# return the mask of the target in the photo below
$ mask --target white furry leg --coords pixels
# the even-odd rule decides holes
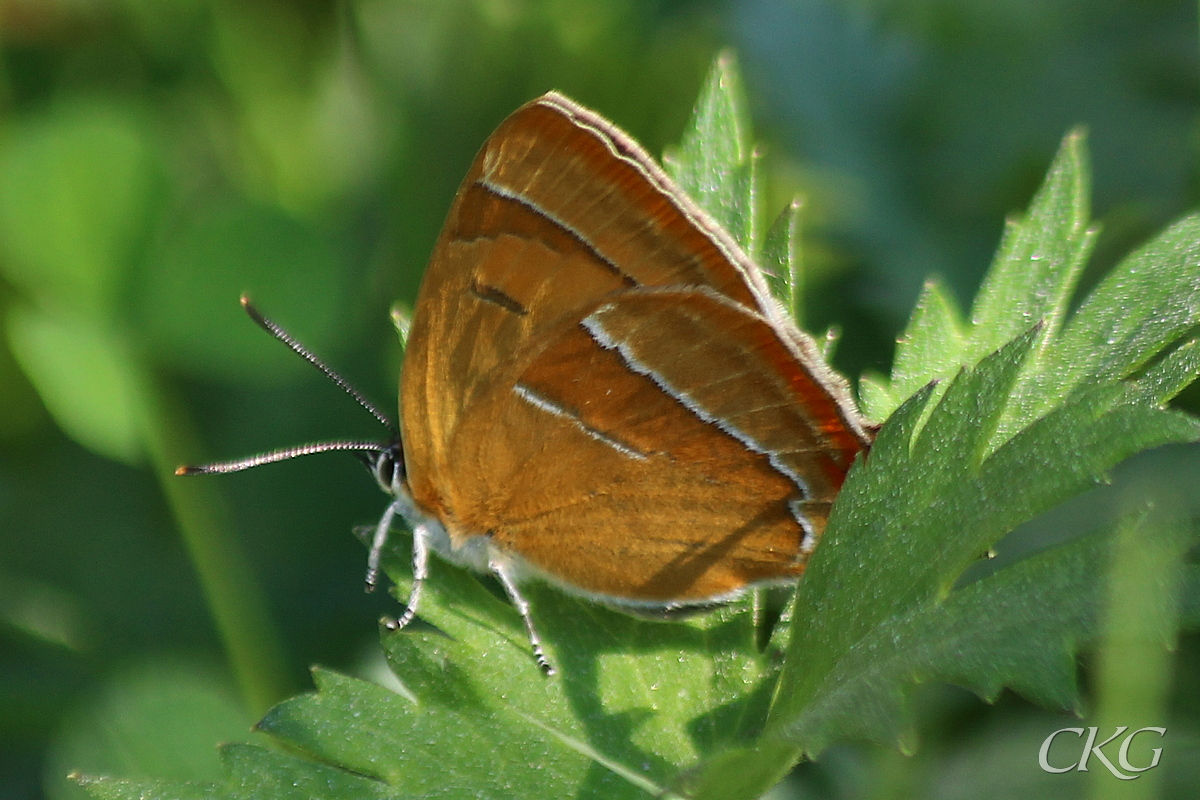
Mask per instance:
[[[555,674],[556,670],[546,657],[540,638],[531,619],[529,603],[519,591],[506,564],[494,558],[489,560],[489,567],[500,581],[513,605],[519,612],[523,620],[536,662],[547,676]]]
[[[399,510],[399,501],[396,500],[389,504],[378,523],[376,527],[368,557],[368,564],[365,581],[365,590],[369,593],[374,591],[377,585],[382,551],[390,531],[391,523]]]
[[[413,527],[413,551],[412,555],[413,577],[413,584],[405,610],[398,619],[385,621],[385,626],[390,630],[400,630],[409,624],[416,614],[424,582],[428,576],[429,544],[428,540],[429,532],[427,524],[419,524]]]

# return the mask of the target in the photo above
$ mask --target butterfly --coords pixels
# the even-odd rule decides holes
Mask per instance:
[[[285,449],[238,461],[181,468],[180,473],[228,472],[313,452],[358,450],[392,500],[375,529],[368,561],[368,588],[375,586],[382,552],[397,516],[413,530],[413,583],[406,609],[388,628],[404,628],[417,612],[431,552],[459,565],[495,575],[523,619],[535,657],[544,672],[553,673],[520,586],[534,577],[571,593],[636,614],[670,614],[727,602],[753,586],[796,580],[822,535],[835,497],[854,459],[869,448],[873,432],[861,417],[846,384],[771,294],[763,273],[720,226],[685,195],[635,141],[602,116],[553,91],[515,110],[483,144],[455,198],[419,289],[400,380],[400,430],[315,356],[246,303],[256,321],[330,376],[397,434],[387,443],[341,441]]]

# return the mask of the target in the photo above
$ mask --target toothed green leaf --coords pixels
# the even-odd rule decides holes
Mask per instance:
[[[912,394],[929,380],[950,378],[965,361],[966,341],[961,316],[943,287],[934,280],[925,284],[905,332],[897,342],[895,361],[889,393],[896,403]],[[882,415],[874,418],[882,420],[895,408],[895,404],[885,409],[874,409],[876,413],[884,411]]]
[[[801,207],[799,200],[795,200],[782,211],[767,232],[759,262],[766,272],[768,283],[774,295],[782,302],[790,317],[802,325],[802,310],[803,268],[799,250],[799,230]]]
[[[757,251],[754,208],[755,200],[754,158],[750,145],[748,119],[736,64],[731,54],[725,53],[718,58],[708,76],[680,145],[666,154],[663,164],[668,173],[692,199],[714,219],[748,254]]]

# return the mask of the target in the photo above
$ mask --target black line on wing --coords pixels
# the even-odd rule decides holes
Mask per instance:
[[[496,287],[483,285],[477,281],[473,281],[468,290],[470,294],[482,301],[496,305],[511,313],[521,316],[529,314],[528,309],[519,302]]]

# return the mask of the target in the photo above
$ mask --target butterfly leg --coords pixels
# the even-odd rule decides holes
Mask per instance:
[[[409,624],[415,616],[424,582],[428,575],[428,525],[421,523],[413,526],[413,584],[405,610],[398,619],[387,619],[384,623],[389,630],[398,630]],[[376,588],[383,549],[395,516],[403,510],[400,498],[388,506],[377,525],[368,558],[368,567],[365,583],[367,592],[372,592]]]
[[[390,531],[391,523],[400,509],[400,501],[396,500],[389,504],[376,527],[368,557],[368,564],[365,582],[365,590],[369,593],[374,591],[377,585],[382,552]]]
[[[489,569],[498,577],[510,600],[522,617],[533,652],[536,661],[541,669],[547,676],[555,674],[555,669],[546,656],[539,636],[535,628],[531,617],[529,603],[519,591],[508,567],[503,561],[494,558],[489,560]]]
[[[415,616],[418,606],[423,586],[428,574],[429,552],[429,526],[423,523],[413,526],[413,584],[405,610],[398,619],[385,621],[385,626],[390,630],[400,630],[409,624]]]

